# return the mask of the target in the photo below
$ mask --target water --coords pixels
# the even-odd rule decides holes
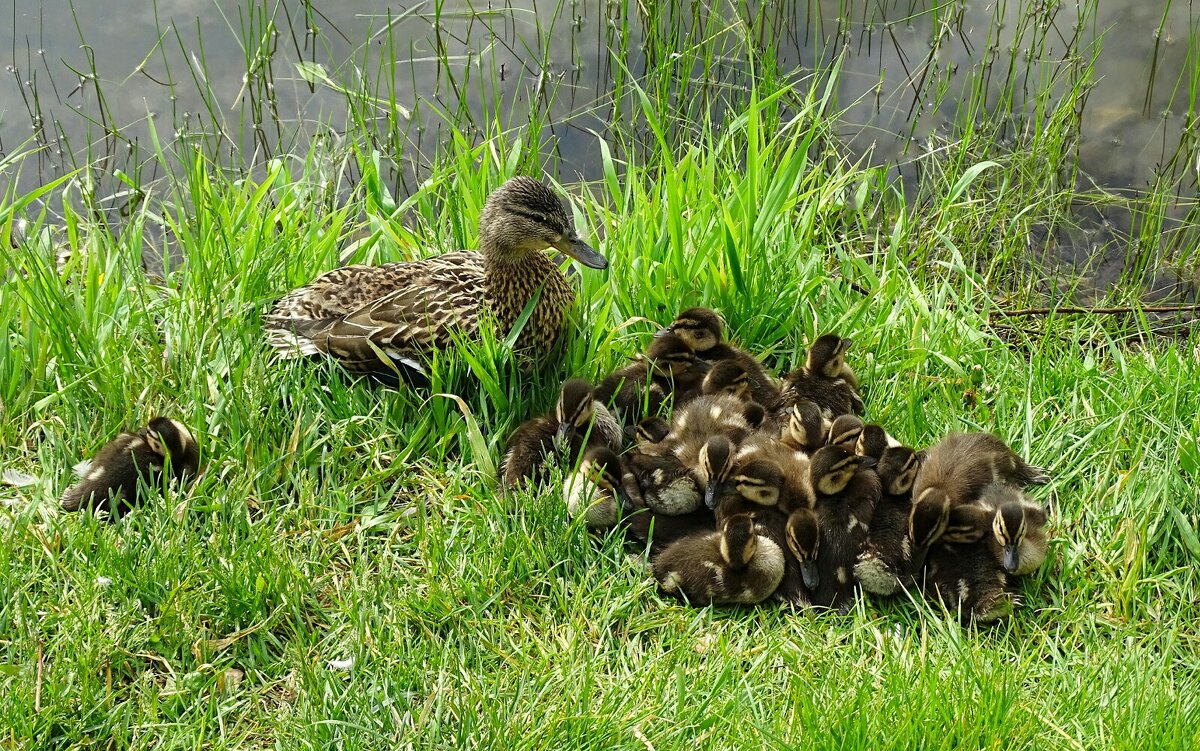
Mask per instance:
[[[397,161],[396,190],[412,184],[445,135],[443,114],[474,137],[491,112],[518,127],[533,107],[549,107],[551,128],[538,137],[563,180],[600,178],[599,141],[623,112],[611,102],[626,65],[634,78],[673,61],[656,58],[652,36],[683,32],[725,50],[703,82],[717,94],[701,101],[716,109],[749,80],[729,19],[741,19],[759,45],[773,47],[781,69],[802,74],[842,58],[836,98],[848,113],[839,130],[851,153],[891,167],[910,195],[919,191],[920,159],[944,145],[963,124],[985,116],[1005,123],[1008,139],[1037,124],[1041,107],[1069,94],[1100,44],[1091,86],[1081,100],[1077,143],[1082,185],[1134,198],[1164,183],[1180,199],[1164,209],[1176,222],[1187,219],[1200,175],[1194,88],[1200,59],[1200,23],[1191,2],[1100,3],[1101,8],[1033,2],[787,1],[723,6],[710,12],[683,0],[668,4],[658,19],[648,19],[623,3],[591,0],[480,2],[280,2],[249,4],[220,0],[162,0],[147,9],[109,3],[0,0],[0,18],[12,19],[9,48],[0,51],[7,75],[0,79],[0,155],[41,147],[16,176],[23,191],[83,164],[101,162],[107,181],[96,200],[117,213],[140,194],[122,187],[118,169],[140,186],[162,177],[151,150],[151,127],[169,152],[198,148],[248,170],[270,155],[306,153],[315,137],[337,141],[348,127],[346,94],[314,79],[312,72],[382,101],[393,97],[410,115],[401,117],[383,101],[369,109],[378,147]],[[1032,238],[1037,257],[1074,271],[1089,267],[1091,291],[1101,291],[1131,266],[1130,246],[1138,232],[1137,212],[1109,207],[1081,207],[1072,220]],[[1195,295],[1190,280],[1158,269],[1145,278],[1150,297]],[[966,112],[966,102],[983,102],[985,114]],[[609,55],[622,42],[628,51]]]

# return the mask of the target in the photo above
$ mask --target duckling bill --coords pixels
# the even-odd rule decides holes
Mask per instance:
[[[199,469],[198,445],[189,429],[181,422],[165,417],[156,417],[146,426],[133,433],[123,432],[103,446],[91,461],[82,463],[80,480],[65,491],[60,499],[62,510],[72,512],[87,508],[109,512],[111,518],[118,518],[149,500],[147,493],[161,490],[164,478],[177,487],[195,477]]]

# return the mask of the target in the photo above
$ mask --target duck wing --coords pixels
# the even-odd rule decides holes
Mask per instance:
[[[450,346],[455,331],[468,335],[475,333],[483,300],[484,281],[482,257],[476,252],[457,252],[419,261],[378,266],[351,266],[333,270],[279,300],[266,317],[268,342],[284,356],[325,355],[335,357],[349,370],[366,373],[393,373],[397,368],[406,381],[412,382],[409,377],[425,373],[421,356],[434,349]]]

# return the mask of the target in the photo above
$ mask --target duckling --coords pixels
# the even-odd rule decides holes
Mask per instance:
[[[656,514],[675,516],[691,513],[702,507],[702,487],[691,468],[682,463],[674,453],[648,453],[636,450],[628,455],[628,466],[637,490],[630,493],[641,498],[641,505]]]
[[[868,468],[875,460],[856,455],[838,446],[826,446],[814,453],[811,461],[812,483],[816,491],[815,511],[821,531],[821,543],[817,558],[819,585],[813,595],[813,604],[846,612],[851,606],[855,595],[854,566],[869,542],[868,533],[874,510],[882,491],[879,476]]]
[[[653,565],[655,575],[663,592],[692,603],[710,603],[715,605],[756,604],[773,595],[783,577],[785,566],[783,550],[760,530],[749,515],[741,514],[727,518],[716,532],[692,536],[676,541],[654,558]]]
[[[563,384],[553,413],[533,418],[523,423],[509,436],[499,470],[501,489],[511,490],[532,481],[536,486],[547,479],[547,459],[558,450],[564,450],[572,466],[588,446],[603,446],[613,450],[621,450],[622,433],[617,421],[603,404],[598,400],[590,384],[585,379],[570,379]]]
[[[855,577],[864,591],[878,595],[892,595],[912,582],[914,571],[913,553],[915,548],[910,531],[914,532],[927,548],[930,534],[926,521],[927,515],[924,509],[919,513],[915,531],[910,526],[912,511],[911,488],[919,468],[918,454],[911,448],[901,446],[884,449],[875,470],[881,482],[882,494],[875,508],[870,525],[868,545],[854,566]],[[933,523],[936,527],[939,522],[935,515]]]
[[[1012,614],[1016,604],[1007,575],[984,541],[972,543],[946,543],[936,546],[929,551],[923,579],[923,589],[928,600],[940,602],[949,611],[958,613],[961,622],[985,624],[993,623]]]
[[[1029,500],[1022,492],[1003,483],[992,483],[985,487],[976,503],[964,505],[952,509],[948,529],[943,538],[951,542],[969,543],[984,539],[997,560],[1008,574],[1022,576],[1036,571],[1043,563],[1049,547],[1045,528],[1047,514],[1041,506]]]
[[[666,440],[679,460],[686,466],[694,468],[699,465],[699,451],[712,436],[723,435],[736,445],[741,443],[761,425],[765,415],[763,407],[755,402],[745,402],[726,394],[704,395],[691,401],[675,412],[671,431]]]
[[[173,485],[179,486],[197,475],[199,468],[199,454],[197,442],[185,424],[171,418],[157,417],[135,433],[123,432],[103,446],[92,460],[81,463],[79,468],[80,480],[65,491],[60,500],[62,509],[71,513],[86,507],[108,511],[112,519],[118,518],[149,499],[139,491],[143,486],[150,491],[161,489],[164,473]]]
[[[777,502],[782,512],[787,514],[798,508],[811,508],[815,502],[815,495],[812,485],[809,455],[795,450],[784,443],[761,432],[746,439],[738,449],[738,461],[742,463],[758,459],[767,460],[777,467],[781,474],[780,492]]]
[[[647,416],[657,416],[671,397],[683,403],[697,396],[707,368],[706,364],[698,361],[690,346],[681,338],[671,335],[655,338],[644,355],[640,355],[631,363],[615,371],[601,381],[597,389],[597,397],[601,402],[612,406],[626,424],[632,424]]]
[[[862,419],[855,415],[845,414],[837,417],[831,423],[827,440],[828,445],[840,446],[848,451],[854,452],[863,433],[865,425]]]
[[[1051,478],[1040,468],[1031,465],[1014,452],[999,438],[989,433],[971,433],[951,433],[927,451],[913,488],[914,498],[921,498],[928,494],[946,495],[952,506],[971,502],[977,498],[985,486],[994,482],[1005,482],[1013,485],[1044,484]]]
[[[797,509],[788,518],[786,525],[786,534],[787,548],[798,564],[807,597],[811,602],[811,594],[819,590],[820,582],[818,560],[820,537],[820,528],[819,521],[814,511],[810,509]]]
[[[657,450],[665,440],[670,433],[671,425],[664,417],[654,416],[641,419],[635,427],[634,439],[638,450]]]
[[[278,300],[265,317],[267,340],[284,357],[333,356],[351,371],[370,374],[387,383],[429,384],[423,360],[434,350],[451,348],[457,336],[477,337],[481,318],[491,317],[501,335],[508,333],[536,295],[532,310],[514,345],[523,365],[541,364],[555,350],[576,293],[555,262],[541,251],[552,247],[592,269],[607,269],[608,261],[580,239],[559,197],[551,189],[529,177],[513,177],[488,196],[480,217],[480,250],[455,252],[420,260],[375,266],[351,265],[329,271]]]
[[[807,399],[802,399],[791,407],[787,414],[787,420],[781,441],[790,448],[810,454],[826,444],[830,425],[815,402]]]
[[[722,393],[730,395],[742,400],[751,400],[750,389],[750,374],[737,362],[733,360],[723,360],[714,364],[704,378],[701,387],[701,393],[707,395]]]
[[[851,341],[832,334],[827,334],[818,338],[808,349],[806,364],[784,377],[778,407],[784,410],[802,399],[810,399],[820,407],[825,417],[830,419],[845,414],[863,414],[864,406],[857,392],[857,380],[844,359],[845,352],[851,345]]]
[[[569,475],[564,483],[563,492],[569,517],[573,519],[582,514],[591,529],[606,529],[617,525],[623,511],[632,509],[634,505],[625,490],[626,483],[620,457],[610,449],[603,447],[591,447],[584,455],[578,469]]]
[[[894,438],[881,426],[877,424],[865,424],[854,447],[854,452],[860,455],[873,457],[880,460],[888,448],[900,447],[902,444]]]
[[[774,409],[779,397],[779,388],[775,380],[767,371],[759,360],[748,352],[723,340],[725,323],[716,312],[708,308],[696,307],[681,312],[669,326],[660,330],[660,334],[671,333],[683,338],[701,358],[715,365],[721,362],[735,363],[746,373],[746,381],[751,399],[770,409]]]

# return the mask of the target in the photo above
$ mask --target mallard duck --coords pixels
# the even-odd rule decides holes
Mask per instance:
[[[874,510],[882,491],[878,475],[868,467],[875,462],[867,457],[861,457],[837,446],[826,446],[814,453],[811,460],[812,483],[816,491],[815,511],[821,531],[821,544],[817,559],[820,583],[813,595],[813,604],[846,612],[852,605],[855,595],[854,566],[867,545],[869,528]]]
[[[818,560],[820,536],[820,521],[812,509],[797,509],[788,518],[786,525],[786,539],[788,549],[799,565],[802,577],[802,582],[806,590],[807,599],[811,602],[812,594],[818,590],[820,583]]]
[[[592,447],[585,453],[577,470],[568,475],[563,487],[563,494],[569,517],[573,519],[582,515],[590,529],[606,529],[617,525],[624,511],[633,509],[634,505],[625,490],[625,479],[620,457],[608,448]]]
[[[910,532],[915,533],[927,549],[931,531],[925,527],[926,513],[920,512],[915,530],[909,525],[912,512],[911,488],[919,467],[918,454],[911,448],[901,446],[884,448],[875,469],[881,481],[882,494],[874,510],[870,524],[868,545],[855,564],[854,574],[864,591],[885,596],[894,594],[912,582],[914,571],[913,553],[915,548]],[[933,523],[936,527],[940,522],[935,518]]]
[[[1021,576],[1031,574],[1042,565],[1048,550],[1045,510],[1018,490],[1004,483],[992,483],[985,487],[976,503],[957,506],[951,510],[949,523],[944,538],[950,542],[967,543],[985,540],[999,563],[1008,574]]]
[[[957,613],[962,623],[990,624],[1011,615],[1016,605],[1016,599],[1012,593],[1010,581],[985,541],[972,543],[944,543],[934,547],[929,553],[922,582],[926,598],[941,603],[948,611]]]
[[[499,469],[499,477],[501,488],[508,490],[522,486],[531,481],[538,485],[547,479],[548,459],[558,451],[565,453],[569,466],[573,466],[587,446],[601,446],[617,451],[621,449],[622,433],[619,425],[606,407],[597,400],[591,385],[585,379],[570,379],[563,384],[553,412],[525,421],[509,436]]]
[[[846,414],[836,417],[831,424],[827,441],[828,445],[839,446],[849,451],[857,453],[856,449],[863,432],[865,425],[862,419],[855,415]]]
[[[701,358],[715,365],[720,362],[737,363],[746,375],[746,382],[751,398],[769,410],[774,408],[779,396],[779,387],[758,359],[749,353],[723,340],[725,323],[716,312],[708,308],[696,307],[681,312],[670,325],[661,330],[659,334],[672,333],[684,339]]]
[[[669,335],[656,338],[644,354],[602,379],[597,389],[597,398],[614,409],[627,424],[634,424],[645,417],[659,415],[673,396],[682,403],[699,394],[701,384],[708,366],[697,359],[691,347],[681,338]]]
[[[551,189],[530,177],[513,177],[487,198],[480,217],[480,250],[456,252],[421,260],[376,266],[352,265],[330,271],[278,300],[265,317],[267,341],[285,357],[324,355],[336,358],[349,370],[373,375],[386,382],[428,383],[423,360],[434,350],[452,348],[456,337],[477,335],[481,319],[490,316],[500,336],[509,332],[536,295],[536,302],[514,345],[524,362],[541,362],[554,350],[576,292],[543,249],[554,248],[593,269],[606,269],[608,261],[580,239],[559,197]]]
[[[805,364],[784,377],[777,411],[786,410],[803,399],[808,399],[816,403],[829,420],[844,414],[863,414],[864,406],[856,387],[857,382],[853,372],[845,362],[844,356],[852,341],[832,334],[827,334],[820,337],[809,347]]]
[[[178,486],[195,476],[199,469],[198,445],[189,429],[181,422],[165,417],[156,417],[146,426],[133,433],[123,432],[104,445],[92,460],[81,463],[77,469],[81,479],[63,493],[60,500],[62,509],[71,513],[86,507],[107,511],[112,519],[118,518],[148,500],[140,491],[141,487],[151,491],[161,489],[165,470],[171,483]]]
[[[779,469],[781,476],[780,491],[777,502],[782,512],[786,515],[799,508],[811,508],[815,502],[815,495],[813,490],[809,456],[762,432],[758,432],[748,438],[739,446],[737,457],[739,465],[759,459],[768,461]]]
[[[810,454],[827,444],[830,425],[815,402],[804,398],[793,405],[786,414],[787,418],[783,431],[781,441],[792,449]]]
[[[1003,482],[1019,486],[1047,483],[1050,478],[1042,469],[1031,465],[1013,451],[999,438],[989,433],[951,433],[927,451],[913,488],[913,496],[918,499],[930,494],[947,497],[952,506],[971,502],[978,498],[983,488],[994,482]]]
[[[728,518],[721,525],[718,531],[686,537],[670,545],[653,559],[654,573],[664,593],[694,604],[754,604],[765,600],[774,593],[784,575],[785,563],[781,547],[764,534],[749,515],[742,514]]]

